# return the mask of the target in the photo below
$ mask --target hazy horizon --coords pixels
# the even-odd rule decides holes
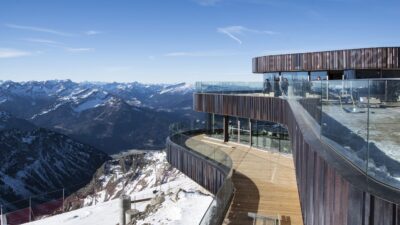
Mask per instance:
[[[104,84],[119,83],[123,84],[134,83],[138,83],[148,85],[172,85],[184,83],[188,84],[195,85],[196,82],[226,82],[228,81],[220,80],[199,80],[192,82],[185,81],[181,81],[173,82],[175,81],[167,82],[144,82],[132,80],[133,81],[106,81],[86,80],[78,81],[71,79],[57,79],[37,80],[20,80],[20,81],[9,79],[0,79],[0,83],[8,82],[9,81],[19,83],[37,82],[58,81],[71,81],[75,83],[93,83]],[[245,81],[237,80],[229,81],[229,83],[242,82],[258,82],[262,83],[262,78],[261,78],[254,81]]]

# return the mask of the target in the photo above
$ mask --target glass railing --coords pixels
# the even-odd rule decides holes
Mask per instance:
[[[400,89],[400,80],[352,80],[348,81],[325,81],[321,83],[321,116],[320,120],[321,128],[321,138],[337,150],[354,164],[371,177],[381,182],[396,188],[400,188],[400,151],[399,147],[400,141],[400,103],[399,99]]]
[[[263,89],[263,83],[261,82],[196,82],[195,87],[195,91],[198,93],[216,93],[214,92],[223,93],[256,93],[262,93]]]
[[[219,149],[217,146],[207,145],[203,142],[202,142],[192,137],[197,134],[205,133],[204,124],[198,122],[194,122],[189,125],[185,124],[174,124],[170,126],[170,140],[174,143],[185,148],[187,150],[199,155],[200,157],[204,157],[206,160],[210,160],[225,171],[226,175],[222,184],[219,188],[208,208],[204,214],[200,223],[200,225],[214,225],[221,224],[230,205],[231,200],[233,196],[234,190],[232,179],[233,166],[232,161],[229,155]]]
[[[196,84],[197,90],[202,93],[244,94],[271,97],[278,97],[288,99],[292,107],[302,107],[313,118],[320,129],[317,129],[322,141],[328,145],[370,178],[399,190],[400,188],[400,79],[369,79],[365,80],[329,80],[312,81],[302,80],[278,81],[268,85],[261,82],[256,85],[252,83],[251,88],[238,89],[247,83],[220,83],[200,82]]]

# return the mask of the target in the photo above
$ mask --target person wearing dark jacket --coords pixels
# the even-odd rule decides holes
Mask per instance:
[[[263,92],[265,94],[269,94],[271,91],[272,87],[270,82],[269,79],[266,79],[264,83]]]
[[[275,96],[273,97],[279,97],[281,94],[279,82],[279,78],[275,78],[274,83],[274,94]]]
[[[288,89],[289,83],[287,78],[284,78],[281,85],[282,90],[283,94],[287,96],[288,94]]]

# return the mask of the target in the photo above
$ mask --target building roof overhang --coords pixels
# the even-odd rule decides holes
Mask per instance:
[[[285,72],[308,71],[326,71],[360,69],[383,70],[400,70],[400,47],[378,47],[374,48],[349,49],[329,51],[313,52],[287,54],[262,56],[253,58],[252,63],[254,73]]]

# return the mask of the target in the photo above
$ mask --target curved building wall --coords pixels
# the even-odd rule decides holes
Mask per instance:
[[[251,96],[252,95],[232,95],[197,93],[194,96],[194,107],[196,111],[249,118],[259,120],[265,120],[284,124],[288,127],[296,170],[296,174],[304,223],[308,225],[391,225],[400,224],[400,193],[396,190],[369,179],[364,172],[353,166],[328,146],[321,141],[316,130],[317,124],[313,124],[314,119],[303,109],[296,110],[294,114],[292,103],[280,98]]]
[[[302,53],[264,56],[253,58],[253,72],[256,73],[300,71],[313,71],[328,70],[332,71],[339,70],[372,69],[385,70],[400,69],[400,47],[388,47],[384,48],[380,48],[371,48],[355,49],[341,50],[318,52]]]

